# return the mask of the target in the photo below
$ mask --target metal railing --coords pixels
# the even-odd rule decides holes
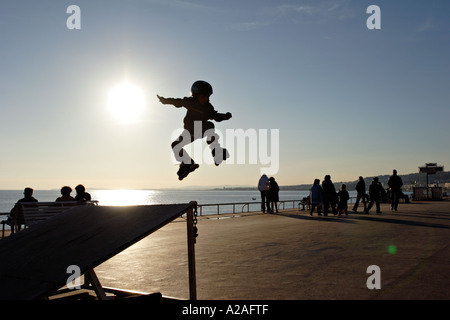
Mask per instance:
[[[203,204],[198,204],[198,212],[199,216],[206,215],[217,214],[215,215],[226,214],[247,213],[257,211],[261,211],[261,201],[256,201],[254,202],[249,202],[227,203]],[[277,203],[278,208],[283,207],[283,210],[286,206],[285,203],[292,203],[292,208],[295,208],[295,204],[300,202],[302,200],[284,200]],[[209,210],[205,212],[203,210],[207,208],[215,208],[215,210]],[[225,207],[228,207],[228,210],[224,211],[220,211]],[[238,213],[235,208],[239,208],[240,210]]]
[[[245,213],[261,211],[261,201],[251,201],[247,202],[225,203],[198,204],[198,216],[209,215],[233,214],[240,213]],[[282,200],[277,202],[277,208],[281,210],[288,209],[300,209],[302,199],[298,199],[294,200]],[[348,204],[355,203],[356,197],[350,197]],[[0,218],[6,218],[9,213],[5,212],[6,213],[0,213]],[[310,205],[306,204],[307,208]]]
[[[198,216],[209,215],[233,214],[240,213],[245,213],[261,211],[261,201],[255,201],[253,202],[248,202],[226,203],[202,204],[198,204]],[[288,209],[300,209],[302,200],[298,199],[296,200],[282,200],[277,202],[277,208],[281,210]],[[352,204],[356,201],[356,197],[350,197],[348,204]],[[222,210],[227,207],[229,210]],[[309,203],[305,205],[309,208]],[[204,208],[208,210],[203,211]],[[239,211],[235,210],[238,209]]]

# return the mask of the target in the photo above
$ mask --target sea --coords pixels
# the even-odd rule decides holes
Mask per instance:
[[[91,195],[93,200],[98,200],[98,205],[111,206],[142,205],[165,204],[188,203],[195,200],[201,207],[201,214],[206,215],[230,213],[235,209],[235,213],[260,210],[261,200],[259,191],[255,188],[254,190],[231,189],[195,190],[111,190],[102,189],[87,190]],[[0,220],[4,220],[19,199],[23,198],[23,190],[0,190]],[[280,201],[288,201],[285,208],[297,207],[299,200],[309,195],[309,191],[280,190],[279,195]],[[56,200],[60,195],[60,190],[35,190],[33,195],[38,201],[45,202],[51,202]],[[349,191],[351,197],[356,197],[356,192]],[[227,205],[234,203],[238,205]],[[217,204],[222,204],[218,208]]]

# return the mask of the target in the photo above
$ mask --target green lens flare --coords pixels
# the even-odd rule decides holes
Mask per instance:
[[[395,254],[397,251],[397,247],[394,245],[389,245],[388,248],[388,252],[391,254]]]

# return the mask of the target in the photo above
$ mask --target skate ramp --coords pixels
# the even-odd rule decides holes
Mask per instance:
[[[79,266],[82,275],[89,271],[140,240],[154,232],[173,220],[196,207],[195,201],[187,204],[115,207],[103,206],[76,207],[13,235],[0,241],[0,299],[18,300],[41,299],[66,285],[68,277],[72,274],[67,272],[67,268],[72,265]]]

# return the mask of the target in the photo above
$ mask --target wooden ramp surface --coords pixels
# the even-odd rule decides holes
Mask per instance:
[[[67,279],[71,274],[66,273],[69,265],[78,265],[82,274],[89,270],[94,268],[143,238],[195,207],[195,202],[187,204],[115,207],[105,206],[96,206],[76,207],[38,224],[32,226],[0,241],[0,299],[39,299],[66,285]]]

